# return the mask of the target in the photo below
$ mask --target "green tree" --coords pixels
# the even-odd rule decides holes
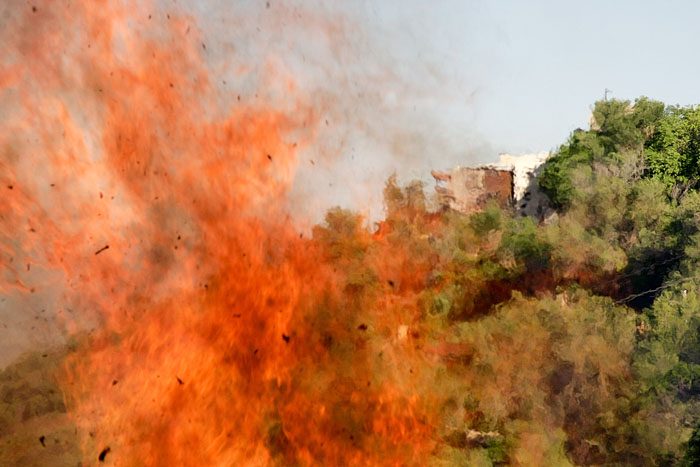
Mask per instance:
[[[659,122],[658,127],[650,139],[644,152],[647,167],[646,176],[659,179],[668,187],[675,190],[676,195],[684,193],[687,189],[696,187],[700,176],[700,107],[670,107],[663,119]]]
[[[573,132],[566,144],[562,145],[554,156],[548,160],[544,167],[539,182],[541,188],[550,198],[555,207],[562,209],[570,207],[576,191],[580,188],[572,177],[575,170],[582,166],[590,166],[594,164],[618,164],[631,154],[640,154],[647,141],[654,137],[664,118],[664,104],[641,96],[633,103],[627,100],[612,100],[596,102],[592,111],[591,129],[587,131],[578,129]]]

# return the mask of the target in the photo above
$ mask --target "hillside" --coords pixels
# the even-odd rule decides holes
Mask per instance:
[[[205,441],[212,459],[252,456],[274,465],[305,465],[313,462],[424,465],[692,465],[700,459],[700,288],[700,109],[676,107],[641,98],[633,102],[613,100],[596,102],[590,130],[577,130],[544,165],[538,182],[558,212],[545,223],[493,204],[469,216],[447,210],[431,213],[421,183],[399,186],[393,177],[385,185],[386,219],[370,232],[359,214],[333,207],[309,239],[280,227],[257,249],[240,243],[242,227],[233,227],[237,243],[214,261],[218,268],[200,292],[178,300],[128,297],[140,313],[138,321],[113,319],[113,327],[78,341],[71,351],[31,355],[0,373],[0,465],[72,465],[79,457],[95,460],[104,446],[111,446],[107,461],[140,459],[144,452],[168,463],[183,460],[171,447]],[[78,455],[79,442],[89,450]],[[68,411],[81,423],[69,422]]]

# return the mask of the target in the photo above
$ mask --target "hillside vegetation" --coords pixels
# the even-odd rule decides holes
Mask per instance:
[[[332,208],[304,245],[310,254],[317,254],[332,275],[328,292],[298,311],[292,343],[301,342],[315,351],[298,355],[299,367],[281,394],[306,394],[309,400],[324,399],[330,414],[323,428],[349,451],[390,451],[397,463],[426,465],[411,452],[413,439],[429,439],[429,465],[696,465],[700,460],[700,219],[700,108],[672,107],[642,97],[634,102],[616,100],[596,102],[590,130],[576,130],[546,164],[539,182],[558,212],[542,224],[493,205],[470,217],[452,212],[429,212],[423,187],[418,181],[402,187],[391,177],[385,185],[386,218],[372,233],[359,214],[339,208]],[[29,357],[0,374],[0,446],[5,460],[40,466],[48,455],[77,459],[74,434],[57,387],[36,376],[60,366],[54,357]],[[271,413],[264,443],[278,465],[300,465],[298,451],[320,458],[324,445],[288,436],[284,413]],[[401,445],[386,442],[390,432],[377,431],[382,417],[405,426]]]
[[[642,97],[633,102],[616,100],[596,102],[590,130],[576,130],[544,166],[539,183],[559,212],[541,225],[494,206],[468,217],[453,213],[427,213],[421,185],[414,183],[402,188],[391,178],[384,189],[388,217],[374,237],[361,230],[359,217],[347,211],[332,210],[313,238],[337,253],[328,260],[345,262],[349,291],[368,300],[391,292],[418,306],[410,324],[420,345],[440,346],[440,365],[424,370],[442,391],[440,422],[442,445],[434,458],[447,464],[518,463],[527,465],[596,464],[673,465],[698,462],[700,409],[700,214],[700,108],[668,106]],[[465,433],[499,433],[474,444]],[[387,257],[397,264],[386,266]]]

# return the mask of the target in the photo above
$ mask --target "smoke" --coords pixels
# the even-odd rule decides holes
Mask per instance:
[[[196,94],[205,83],[217,93],[202,109],[206,119],[227,114],[231,108],[274,102],[277,109],[292,113],[300,98],[316,113],[314,121],[301,122],[314,132],[314,144],[300,147],[289,193],[281,200],[300,228],[308,229],[333,204],[354,208],[372,220],[382,217],[381,190],[385,179],[394,172],[404,179],[426,177],[430,169],[486,159],[489,147],[468,126],[473,121],[478,82],[464,82],[437,49],[427,38],[434,35],[425,22],[411,23],[398,7],[378,7],[369,3],[342,5],[276,2],[195,2],[182,5],[164,2],[120,8],[121,22],[108,22],[115,9],[103,4],[89,13],[101,26],[79,25],[73,16],[80,4],[62,3],[56,6],[35,6],[13,1],[2,6],[4,71],[0,77],[0,107],[5,118],[3,134],[3,182],[18,185],[5,202],[8,247],[4,255],[6,282],[23,281],[30,273],[37,283],[58,282],[56,272],[46,271],[47,278],[38,279],[43,261],[40,254],[33,267],[18,258],[30,248],[17,244],[17,229],[35,229],[13,204],[21,193],[41,199],[43,216],[55,217],[57,203],[76,208],[69,216],[51,220],[77,235],[82,225],[74,220],[84,195],[111,201],[110,210],[130,209],[117,184],[91,163],[101,161],[102,104],[121,99],[103,78],[114,78],[114,71],[93,52],[101,41],[113,51],[115,64],[138,61],[146,51],[134,47],[134,41],[168,41],[172,56],[159,57],[160,65],[147,71]],[[71,312],[51,306],[58,291],[39,293],[4,292],[3,301],[4,364],[26,349],[55,342],[65,321],[55,322],[55,316]],[[194,49],[207,74],[175,65],[185,42]],[[64,166],[41,163],[46,145],[62,141]],[[112,225],[91,237],[91,249],[109,241],[106,232],[119,227]],[[152,111],[147,107],[128,110],[138,122],[140,112]],[[17,183],[15,172],[29,174],[23,185]],[[168,37],[166,30],[176,26],[182,36]],[[75,152],[83,152],[88,159],[77,158]],[[109,218],[108,210],[95,215]],[[106,76],[94,72],[97,64]]]
[[[373,200],[361,191],[375,176],[392,169],[391,158],[412,166],[425,139],[404,126],[405,96],[428,92],[400,76],[401,63],[393,62],[347,11],[251,4],[229,10],[208,8],[195,12],[168,4],[74,2],[35,6],[16,3],[5,8],[2,105],[6,120],[0,139],[3,183],[8,193],[0,207],[4,273],[1,287],[19,315],[46,302],[48,325],[78,337],[77,352],[69,359],[61,380],[85,453],[119,451],[123,458],[188,465],[196,461],[188,445],[199,445],[198,462],[232,464],[248,459],[308,462],[313,459],[399,462],[430,448],[430,416],[406,379],[389,370],[391,363],[416,358],[401,347],[379,351],[389,364],[385,376],[375,377],[369,349],[387,344],[380,338],[367,347],[345,328],[360,305],[349,307],[341,296],[345,279],[295,229],[289,218],[315,220],[333,199],[334,176],[341,195],[357,196],[354,206],[369,206]],[[394,330],[405,310],[389,306],[382,329]],[[316,411],[316,426],[311,432],[304,423],[308,411]],[[358,271],[350,290],[364,283],[366,272]],[[312,167],[326,171],[318,189]],[[349,356],[345,347],[354,342],[359,352]],[[19,341],[23,330],[11,330]],[[338,372],[353,375],[347,382]]]
[[[412,19],[399,6],[379,7],[368,2],[341,4],[272,1],[229,4],[225,2],[203,2],[196,7],[208,45],[207,56],[221,77],[222,86],[245,99],[256,99],[250,88],[258,90],[257,83],[266,82],[282,70],[295,78],[299,91],[309,98],[313,107],[321,110],[316,143],[301,153],[302,160],[289,201],[289,208],[300,221],[317,222],[328,207],[336,204],[356,209],[376,219],[382,215],[381,187],[388,176],[395,172],[403,179],[427,177],[430,169],[487,160],[492,154],[489,145],[473,131],[480,84],[477,72],[464,77],[464,64],[446,42],[471,39],[467,24],[461,38],[448,37],[435,30],[438,20],[424,21]]]

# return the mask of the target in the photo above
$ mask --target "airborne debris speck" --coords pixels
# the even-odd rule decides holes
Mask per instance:
[[[101,451],[98,457],[99,462],[104,462],[107,454],[111,451],[111,448],[108,446]]]
[[[109,245],[105,245],[105,246],[96,251],[94,254],[97,255],[106,250],[109,249]]]

